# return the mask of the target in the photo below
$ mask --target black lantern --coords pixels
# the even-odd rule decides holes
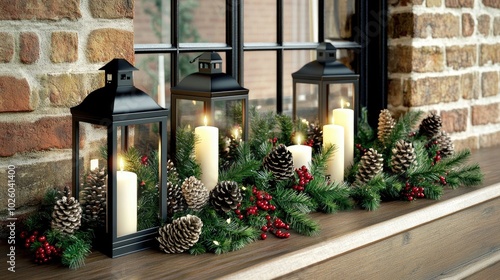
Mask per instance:
[[[207,121],[206,125],[217,126],[222,137],[232,135],[244,140],[248,138],[248,121],[247,117],[248,107],[248,89],[241,87],[237,81],[230,75],[222,72],[222,60],[219,54],[214,52],[205,52],[198,58],[199,72],[191,74],[185,78],[176,86],[171,88],[172,124],[172,151],[175,151],[175,138],[177,127],[197,126],[202,125],[205,117]],[[241,130],[241,134],[237,133]]]
[[[71,108],[72,119],[73,167],[73,188],[75,196],[91,207],[83,210],[88,214],[96,228],[96,237],[98,248],[111,257],[117,257],[153,246],[159,225],[167,220],[166,199],[167,176],[166,172],[167,154],[167,132],[168,110],[161,107],[144,92],[133,86],[132,72],[138,70],[124,59],[114,59],[99,70],[105,70],[105,86],[89,94],[81,104]],[[155,199],[155,205],[149,205],[148,209],[154,209],[149,217],[143,216],[147,211],[140,210],[147,186],[139,182],[136,174],[120,167],[119,156],[123,158],[132,147],[153,158],[141,158],[144,162],[137,164],[151,164],[157,166],[157,177],[149,187],[149,191]],[[86,186],[89,176],[95,176],[90,185]],[[102,201],[96,206],[97,200],[94,195],[98,196]],[[152,221],[144,224],[144,220]]]
[[[321,125],[330,124],[332,116],[332,110],[338,108],[350,108],[354,110],[355,126],[357,123],[357,116],[359,115],[358,96],[359,75],[355,73],[340,62],[336,60],[336,48],[330,43],[320,43],[317,49],[317,60],[308,63],[299,70],[292,74],[293,82],[293,119],[304,119],[310,122],[317,122]]]

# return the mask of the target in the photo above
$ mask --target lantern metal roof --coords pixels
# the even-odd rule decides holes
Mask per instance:
[[[70,109],[72,115],[91,119],[100,118],[106,118],[112,120],[123,120],[131,118],[135,118],[139,115],[142,117],[151,117],[157,115],[164,115],[168,110],[163,108],[147,94],[133,85],[133,78],[132,71],[139,70],[124,59],[114,59],[98,70],[105,70],[105,86],[92,92],[78,105]]]
[[[331,80],[344,79],[348,77],[356,78],[360,76],[356,74],[350,69],[340,62],[336,60],[336,48],[330,43],[320,43],[317,49],[317,59],[306,64],[300,69],[292,74],[293,79],[319,81],[324,80],[326,81]]]
[[[248,94],[248,89],[244,88],[230,75],[222,72],[222,59],[218,53],[214,52],[205,52],[198,58],[199,72],[193,73],[184,78],[177,86],[171,88],[172,93],[180,93],[185,96],[194,96],[212,98]]]

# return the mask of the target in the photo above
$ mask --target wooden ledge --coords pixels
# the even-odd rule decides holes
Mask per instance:
[[[489,229],[498,229],[500,220],[494,211],[498,211],[500,203],[500,173],[497,168],[500,164],[500,146],[496,147],[472,151],[471,162],[478,162],[481,166],[485,179],[482,186],[468,188],[464,187],[456,190],[446,190],[441,200],[437,201],[424,199],[411,202],[398,201],[384,202],[378,210],[372,212],[357,209],[333,214],[313,213],[311,217],[320,223],[321,230],[319,235],[308,237],[293,233],[289,239],[277,239],[270,236],[267,240],[255,242],[238,251],[221,255],[207,254],[196,256],[185,254],[164,254],[158,250],[152,249],[114,259],[109,258],[98,252],[93,252],[86,261],[86,266],[75,271],[59,265],[37,265],[32,263],[26,251],[18,244],[16,254],[16,271],[14,275],[16,279],[30,279],[36,276],[37,279],[77,279],[83,277],[87,279],[248,279],[290,278],[291,272],[302,273],[306,271],[317,278],[331,278],[332,274],[320,275],[314,268],[323,265],[332,259],[336,260],[356,251],[363,251],[373,245],[410,231],[456,215],[484,204],[487,209],[492,209],[493,224]],[[492,252],[498,252],[500,244],[496,237],[486,242]],[[0,247],[5,253],[8,245],[3,243]],[[410,260],[398,259],[400,266]],[[360,260],[356,259],[355,267],[360,267]],[[484,250],[473,254],[484,254]],[[470,229],[479,232],[484,229]],[[399,264],[390,263],[394,267]],[[478,257],[472,254],[471,258]],[[460,227],[472,227],[465,225]],[[423,256],[427,258],[435,256]]]

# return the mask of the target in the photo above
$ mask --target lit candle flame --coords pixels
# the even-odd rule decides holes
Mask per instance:
[[[122,158],[120,158],[119,161],[120,167],[120,171],[123,171],[124,167],[124,162]]]
[[[296,139],[297,141],[297,145],[300,145],[301,143],[301,136],[302,135],[298,134]]]
[[[207,118],[208,117],[204,116],[204,125],[207,126],[208,122]]]

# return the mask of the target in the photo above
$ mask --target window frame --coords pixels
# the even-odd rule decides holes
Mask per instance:
[[[171,0],[170,5],[171,20],[170,27],[170,44],[134,44],[134,54],[170,54],[170,79],[172,87],[176,86],[180,80],[179,59],[181,53],[214,51],[226,53],[225,63],[226,73],[231,75],[244,87],[244,53],[255,51],[276,51],[276,113],[283,113],[283,56],[285,51],[294,50],[315,50],[320,42],[324,42],[324,13],[320,12],[318,16],[318,42],[292,43],[283,42],[283,0],[276,0],[276,29],[277,43],[244,43],[244,0],[226,0],[225,14],[226,18],[226,36],[225,43],[180,43],[179,38],[179,0]],[[352,23],[353,36],[350,41],[335,41],[335,48],[353,50],[358,54],[353,64],[356,73],[360,74],[359,91],[359,106],[368,108],[368,120],[373,127],[377,124],[379,111],[387,107],[387,0],[355,0],[356,10]],[[324,11],[325,0],[318,0],[318,11]]]

